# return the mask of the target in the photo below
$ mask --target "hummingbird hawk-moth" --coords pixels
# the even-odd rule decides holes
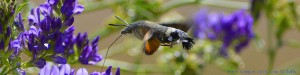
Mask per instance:
[[[151,55],[161,46],[168,46],[172,47],[172,46],[181,42],[184,49],[189,50],[193,47],[194,43],[193,39],[188,36],[186,32],[187,32],[192,25],[187,25],[190,23],[171,23],[159,24],[154,22],[148,21],[139,21],[128,24],[128,23],[117,16],[115,17],[127,25],[119,24],[110,24],[108,25],[115,26],[125,26],[126,28],[122,30],[121,35],[112,42],[113,43],[109,46],[104,59],[103,66],[104,66],[106,59],[108,53],[110,48],[122,35],[127,34],[132,34],[137,38],[144,41],[143,45],[143,49],[146,55]],[[101,72],[103,68],[102,66],[101,70]]]
[[[144,41],[143,45],[143,49],[146,55],[151,55],[161,46],[168,46],[172,47],[172,46],[181,42],[183,48],[187,50],[190,50],[193,46],[194,42],[192,38],[190,38],[186,32],[188,31],[191,26],[192,25],[187,25],[187,23],[181,23],[183,24],[177,23],[167,23],[159,24],[154,22],[148,21],[139,21],[129,24],[120,18],[116,16],[116,18],[120,20],[126,24],[127,25],[110,24],[108,25],[117,26],[126,26],[126,28],[122,30],[121,35],[126,34],[132,34],[137,38]]]

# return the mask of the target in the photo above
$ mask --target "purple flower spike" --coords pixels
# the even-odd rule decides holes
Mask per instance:
[[[203,39],[207,37],[208,39],[213,41],[215,40],[222,41],[223,43],[221,48],[220,49],[220,54],[224,56],[227,56],[228,54],[228,50],[227,49],[231,47],[234,47],[236,53],[238,53],[245,47],[246,47],[253,37],[254,35],[252,27],[253,27],[253,19],[251,15],[246,12],[246,10],[241,10],[237,11],[230,15],[225,16],[222,14],[209,14],[208,15],[207,10],[201,10],[195,15],[194,22],[196,24],[194,28],[194,36],[198,38]]]

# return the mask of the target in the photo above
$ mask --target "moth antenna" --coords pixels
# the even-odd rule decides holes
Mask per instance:
[[[115,16],[117,19],[121,21],[127,25],[129,25],[129,24],[118,16]]]
[[[110,24],[108,25],[115,26],[126,26],[128,25],[120,24]]]
[[[111,46],[124,34],[122,34],[116,38],[109,46],[107,51],[106,52],[104,59],[104,61],[101,68],[100,72],[104,72],[102,71],[107,57],[109,51]]]

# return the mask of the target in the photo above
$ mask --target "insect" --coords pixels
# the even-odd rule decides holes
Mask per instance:
[[[190,50],[193,46],[194,42],[193,39],[188,36],[186,32],[190,27],[192,25],[188,25],[177,23],[171,23],[159,24],[154,22],[148,21],[139,21],[129,24],[120,18],[116,16],[116,18],[120,20],[126,24],[127,25],[114,24],[110,24],[108,25],[117,26],[126,26],[126,28],[122,30],[121,35],[128,34],[132,34],[137,38],[144,41],[143,48],[144,52],[148,55],[152,55],[160,46],[168,46],[172,47],[172,46],[181,42],[183,48],[187,50]]]
[[[181,42],[184,49],[189,50],[193,47],[194,43],[193,39],[189,37],[188,36],[186,32],[192,26],[190,25],[186,25],[185,23],[179,24],[181,23],[172,23],[174,24],[169,23],[163,24],[159,24],[154,22],[148,21],[140,21],[134,22],[130,24],[120,18],[121,17],[115,16],[118,19],[124,23],[125,24],[110,24],[108,25],[115,26],[125,26],[126,28],[122,30],[121,35],[112,42],[108,48],[107,52],[106,50],[106,55],[104,59],[103,65],[104,67],[105,60],[109,51],[110,47],[123,35],[128,34],[132,34],[137,38],[144,41],[143,45],[143,49],[146,55],[151,55],[161,46],[168,46],[172,47],[172,46]],[[101,70],[102,72],[102,68],[103,68],[102,66]]]

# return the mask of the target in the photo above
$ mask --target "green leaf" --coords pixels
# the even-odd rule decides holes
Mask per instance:
[[[20,4],[17,8],[15,13],[19,13],[23,8],[24,7],[29,3],[22,3],[24,4]]]

